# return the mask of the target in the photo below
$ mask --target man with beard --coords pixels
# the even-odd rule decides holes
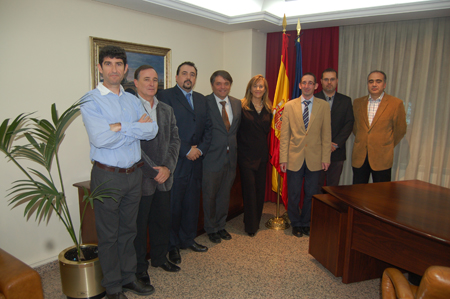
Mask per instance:
[[[368,90],[369,94],[361,98],[355,99],[353,108],[354,112],[355,120],[353,131],[355,138],[352,155],[353,179],[353,184],[364,184],[368,182],[371,174],[373,182],[387,182],[391,181],[391,168],[393,164],[394,151],[394,147],[399,143],[406,133],[407,126],[406,121],[406,115],[403,101],[384,92],[386,87],[386,75],[383,71],[375,70],[368,75]]]
[[[181,141],[181,145],[179,153],[178,160],[174,174],[174,181],[171,194],[171,210],[172,226],[170,236],[169,259],[172,263],[181,264],[179,249],[190,249],[196,252],[206,252],[208,248],[195,242],[198,221],[200,196],[202,181],[202,161],[210,146],[212,135],[212,126],[205,97],[201,94],[193,91],[197,76],[197,68],[193,62],[184,62],[177,68],[176,81],[176,86],[159,92],[158,99],[172,107],[175,115]]]
[[[280,139],[280,168],[283,172],[287,172],[288,194],[288,214],[291,221],[293,235],[297,237],[310,234],[311,207],[312,196],[317,193],[319,175],[321,170],[327,171],[330,164],[331,144],[331,132],[330,109],[328,103],[313,96],[314,91],[318,86],[315,75],[311,73],[305,73],[302,78],[299,87],[302,91],[302,96],[287,102],[284,108]],[[304,189],[305,195],[301,214],[299,208],[299,204],[302,187],[303,178],[305,178]]]
[[[330,67],[322,72],[321,82],[323,90],[313,96],[325,100],[330,104],[331,114],[331,129],[332,133],[331,156],[330,165],[327,171],[320,171],[319,186],[318,192],[322,193],[322,187],[326,181],[327,186],[338,186],[343,167],[344,162],[346,159],[346,142],[352,131],[354,120],[351,98],[335,91],[338,83],[338,76],[336,71]]]

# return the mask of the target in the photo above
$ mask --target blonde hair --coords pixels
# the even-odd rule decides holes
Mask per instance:
[[[267,81],[261,74],[255,76],[249,81],[246,89],[245,96],[242,100],[242,109],[249,110],[251,109],[250,106],[251,101],[253,96],[251,92],[251,90],[252,86],[260,80],[264,82],[265,91],[262,97],[262,101],[263,105],[268,112],[271,112],[271,104],[269,100],[268,93],[268,85]]]

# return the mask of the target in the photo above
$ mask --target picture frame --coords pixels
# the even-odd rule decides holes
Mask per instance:
[[[134,71],[140,66],[146,64],[153,66],[157,72],[159,81],[158,85],[158,89],[165,89],[171,87],[171,49],[161,47],[132,43],[100,38],[90,36],[91,52],[91,88],[93,89],[102,81],[102,77],[98,69],[99,59],[99,52],[101,48],[107,45],[117,46],[123,48],[127,54],[127,58],[128,70],[122,83],[123,88],[127,91],[136,94],[136,89],[134,83]]]

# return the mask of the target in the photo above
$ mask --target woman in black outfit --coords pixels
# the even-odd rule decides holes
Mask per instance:
[[[244,216],[245,230],[249,236],[253,237],[259,228],[263,207],[265,195],[266,167],[269,152],[268,143],[268,134],[270,131],[272,114],[271,113],[271,105],[268,98],[268,83],[262,75],[257,75],[250,80],[247,86],[245,96],[242,100],[242,108],[241,123],[237,134],[238,150],[238,161],[240,172],[244,209]]]

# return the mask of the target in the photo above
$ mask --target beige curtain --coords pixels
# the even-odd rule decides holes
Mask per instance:
[[[354,99],[368,94],[367,87],[367,74],[374,69],[383,70],[387,75],[387,83],[386,92],[403,100],[407,114],[408,129],[405,137],[395,149],[392,180],[406,180],[417,179],[450,188],[450,17],[440,18],[340,27],[339,60],[339,80],[338,91]],[[347,185],[352,183],[351,153],[354,139],[353,133],[347,142],[347,160],[341,180],[341,184]]]

